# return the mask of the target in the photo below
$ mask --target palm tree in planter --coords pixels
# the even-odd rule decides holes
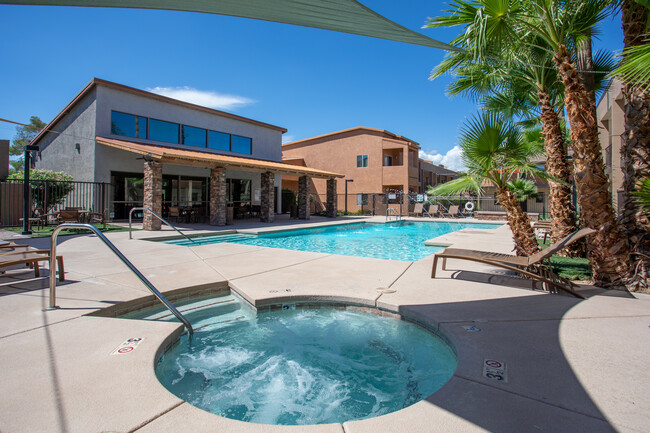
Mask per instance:
[[[630,257],[630,249],[621,225],[616,219],[608,188],[609,181],[605,173],[603,159],[599,141],[593,99],[583,84],[578,70],[573,62],[570,49],[580,37],[591,33],[592,26],[605,16],[604,9],[612,0],[478,0],[474,1],[456,0],[452,3],[455,8],[447,18],[450,22],[469,15],[477,17],[474,23],[466,29],[465,34],[474,33],[473,39],[485,42],[470,47],[471,54],[477,58],[487,58],[490,52],[499,51],[502,47],[515,46],[537,40],[543,41],[543,47],[552,57],[554,67],[564,85],[564,101],[571,127],[571,146],[573,150],[573,169],[582,219],[586,226],[597,230],[588,246],[588,256],[594,272],[595,284],[602,286],[621,286],[628,274]]]
[[[543,148],[536,142],[529,142],[525,140],[519,128],[511,122],[505,121],[498,115],[486,111],[471,119],[463,125],[459,139],[459,145],[463,153],[462,159],[467,169],[465,176],[429,189],[427,193],[434,196],[454,196],[466,192],[482,195],[484,185],[495,186],[498,202],[505,209],[509,226],[513,234],[517,254],[528,256],[538,251],[539,247],[528,216],[523,210],[515,192],[510,188],[509,183],[517,179],[523,174],[532,175],[544,178],[550,177],[529,161],[543,152]]]

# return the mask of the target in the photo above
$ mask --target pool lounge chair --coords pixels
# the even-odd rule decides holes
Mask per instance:
[[[421,203],[416,203],[414,206],[414,208],[410,215],[413,216],[417,216],[422,217],[423,215],[423,204]]]
[[[439,216],[440,212],[439,209],[439,205],[430,205],[428,211],[429,215],[432,217],[434,217]]]
[[[35,277],[40,277],[40,272],[38,264],[39,261],[50,261],[50,250],[32,250],[30,249],[25,251],[16,251],[0,254],[0,272],[5,272],[1,269],[11,266],[22,264],[26,264],[32,266],[34,270]],[[60,281],[65,281],[64,273],[63,256],[56,256]]]
[[[443,209],[443,216],[447,216],[453,218],[454,218],[458,216],[459,208],[457,205],[450,205],[447,211],[444,211]]]
[[[584,228],[569,235],[545,249],[538,252],[528,257],[465,249],[448,248],[434,255],[431,278],[435,278],[438,259],[443,258],[442,269],[446,271],[446,260],[450,258],[474,261],[504,268],[518,273],[541,282],[547,286],[547,290],[552,286],[569,293],[579,298],[586,299],[582,295],[574,291],[575,284],[555,274],[552,270],[549,261],[547,266],[543,265],[544,260],[549,259],[554,254],[577,240],[596,232],[594,229]]]

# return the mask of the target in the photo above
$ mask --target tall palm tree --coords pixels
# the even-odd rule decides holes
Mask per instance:
[[[513,235],[517,254],[528,256],[538,251],[539,247],[528,216],[523,210],[515,192],[510,188],[509,183],[524,173],[544,177],[548,176],[529,161],[533,158],[543,152],[542,148],[534,143],[525,141],[519,128],[511,122],[505,121],[494,113],[485,112],[471,119],[462,127],[459,139],[459,145],[463,152],[463,161],[467,169],[466,174],[459,178],[429,189],[427,193],[431,195],[453,196],[465,192],[469,192],[481,195],[485,184],[495,185],[498,202],[505,208],[509,225]]]
[[[633,266],[634,274],[631,279],[632,289],[649,291],[650,263],[650,216],[644,212],[634,196],[634,192],[644,179],[650,179],[650,18],[650,1],[645,0],[646,7],[639,1],[626,0],[621,2],[622,20],[625,46],[622,64],[615,75],[621,78],[623,85],[625,116],[625,130],[621,137],[622,170],[624,175],[622,223],[636,253]]]
[[[595,284],[602,286],[621,286],[629,270],[630,249],[620,224],[616,221],[598,137],[597,124],[593,99],[581,81],[579,72],[572,60],[569,48],[579,35],[590,32],[593,24],[605,16],[603,9],[608,0],[456,0],[452,3],[460,15],[445,18],[450,22],[473,14],[476,19],[465,31],[465,35],[470,34],[475,40],[484,42],[470,47],[470,53],[477,58],[483,58],[495,47],[517,46],[521,41],[542,40],[544,45],[538,47],[546,50],[552,55],[554,66],[565,88],[565,104],[571,128],[571,145],[573,149],[573,170],[584,225],[599,231],[592,239],[588,249],[588,256],[594,272]],[[462,40],[460,36],[452,42]]]

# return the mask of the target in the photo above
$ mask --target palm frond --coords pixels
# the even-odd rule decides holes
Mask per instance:
[[[648,36],[648,43],[644,45],[640,45],[626,48],[622,54],[624,59],[621,64],[611,75],[618,78],[627,83],[646,89],[650,88],[650,33]]]
[[[431,185],[427,190],[427,194],[434,196],[456,196],[462,193],[468,192],[480,195],[482,191],[480,179],[474,176],[466,175],[448,182],[431,187]]]

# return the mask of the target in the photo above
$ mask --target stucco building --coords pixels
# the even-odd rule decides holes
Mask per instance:
[[[599,137],[605,164],[605,172],[610,181],[610,191],[612,195],[612,201],[614,208],[619,214],[622,206],[623,182],[623,175],[621,159],[621,136],[625,129],[624,98],[620,81],[616,80],[612,80],[606,90],[601,97],[597,105],[597,114],[599,130]]]
[[[384,130],[365,127],[357,127],[288,143],[282,145],[283,162],[344,174],[345,180],[337,183],[337,195],[345,194],[347,185],[347,193],[350,198],[349,209],[356,207],[357,202],[364,203],[363,194],[397,191],[420,192],[418,152],[420,148],[418,143],[405,137]],[[325,181],[313,178],[312,192],[321,197],[326,193]],[[283,186],[290,189],[296,189],[296,178],[285,178]]]
[[[321,179],[333,188],[338,174],[321,170],[282,163],[282,136],[284,128],[229,113],[192,104],[111,82],[95,78],[78,93],[32,142],[40,147],[35,167],[67,172],[77,181],[111,182],[110,210],[115,218],[126,218],[130,208],[144,205],[161,214],[164,208],[186,207],[204,215],[213,225],[225,225],[228,216],[258,215],[262,221],[273,221],[275,213],[282,211],[278,194],[283,174],[296,176],[304,189],[299,205],[303,205],[302,218],[309,218],[304,209],[308,200],[307,186],[311,178]],[[145,227],[159,229],[159,222],[145,213]],[[336,197],[332,194],[329,215],[336,216]]]
[[[432,164],[434,163],[428,160],[420,159],[419,163],[420,171],[419,180],[420,178],[420,191],[426,194],[427,187],[441,184],[460,177],[460,173],[448,169],[441,165]]]

